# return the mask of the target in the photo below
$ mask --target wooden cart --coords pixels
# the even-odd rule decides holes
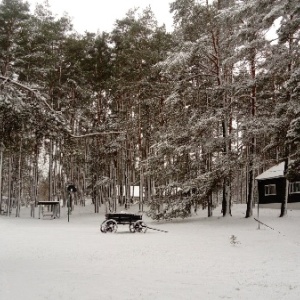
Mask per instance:
[[[105,215],[106,219],[102,223],[100,227],[100,231],[103,233],[112,233],[116,232],[118,228],[118,224],[127,225],[125,224],[129,225],[129,231],[133,233],[135,232],[144,233],[147,231],[147,226],[142,219],[142,215],[135,214],[129,213],[124,213],[120,212],[122,213],[109,213]]]

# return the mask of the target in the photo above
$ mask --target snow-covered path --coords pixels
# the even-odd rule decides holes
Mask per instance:
[[[148,230],[146,234],[129,233],[127,225],[120,225],[117,234],[102,234],[99,230],[99,225],[104,219],[103,215],[92,214],[92,206],[81,208],[77,207],[68,224],[65,210],[60,219],[52,220],[29,219],[29,212],[23,209],[21,218],[0,216],[0,300],[29,300],[54,299],[87,300],[172,299],[265,299],[299,299],[300,291],[300,211],[289,211],[287,218],[278,218],[278,211],[265,209],[260,212],[261,220],[276,230],[262,226],[259,231],[254,219],[244,219],[245,205],[234,205],[233,210],[233,217],[222,218],[217,209],[213,218],[207,219],[205,210],[190,219],[158,223],[143,217],[149,226],[169,231],[166,233]],[[236,236],[236,243],[232,244],[231,235]]]

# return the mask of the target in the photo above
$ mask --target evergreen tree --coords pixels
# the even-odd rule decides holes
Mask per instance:
[[[165,73],[173,79],[174,85],[173,92],[167,100],[168,111],[173,111],[173,116],[168,116],[167,126],[164,130],[169,133],[162,135],[159,145],[173,154],[170,159],[171,165],[175,166],[172,179],[178,175],[178,169],[183,169],[183,177],[179,177],[181,187],[194,188],[198,189],[198,200],[209,207],[209,215],[211,215],[212,201],[212,192],[218,193],[221,187],[223,198],[222,204],[224,217],[230,214],[231,192],[231,187],[234,153],[231,145],[233,141],[231,101],[231,92],[229,88],[232,78],[232,65],[230,61],[226,60],[231,54],[233,50],[233,42],[227,37],[231,35],[232,26],[229,22],[225,23],[220,22],[217,17],[226,4],[221,1],[206,5],[200,4],[195,1],[185,1],[177,0],[171,6],[174,13],[177,26],[176,36],[180,42],[175,51],[160,65]],[[183,158],[188,169],[184,167],[180,168],[178,164]],[[167,149],[164,145],[169,145]]]

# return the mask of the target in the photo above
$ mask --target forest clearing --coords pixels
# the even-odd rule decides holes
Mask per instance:
[[[245,205],[237,204],[233,206],[233,216],[223,218],[218,207],[214,212],[214,216],[209,218],[204,210],[188,219],[158,222],[143,216],[149,226],[169,231],[166,233],[149,230],[145,233],[130,233],[127,226],[120,225],[116,233],[101,233],[99,227],[104,218],[104,212],[93,214],[93,205],[75,208],[68,223],[66,211],[63,207],[61,218],[52,220],[46,217],[44,219],[30,218],[30,212],[22,209],[20,218],[0,216],[1,233],[0,264],[0,280],[1,300],[20,299],[26,300],[59,299],[85,300],[104,299],[123,300],[148,299],[174,300],[181,299],[249,299],[295,300],[299,298],[300,259],[299,255],[300,239],[300,210],[288,211],[288,215],[282,219],[278,217],[280,210],[268,209],[260,209],[260,220],[271,227],[261,225],[260,230],[256,221],[252,218],[245,218]],[[134,205],[129,211],[138,212]]]

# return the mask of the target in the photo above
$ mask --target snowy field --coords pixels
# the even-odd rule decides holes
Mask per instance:
[[[92,204],[84,208],[76,207],[68,223],[65,208],[61,218],[53,220],[47,219],[30,218],[30,212],[22,208],[21,218],[0,216],[0,300],[40,300],[44,299],[83,300],[117,300],[154,299],[158,300],[219,299],[243,299],[285,300],[300,299],[300,210],[288,211],[287,218],[278,218],[279,210],[267,209],[260,209],[260,219],[273,229],[261,225],[260,230],[255,219],[244,219],[245,205],[233,205],[233,217],[221,218],[220,208],[215,209],[213,218],[206,218],[206,211],[199,211],[198,215],[189,219],[164,222],[157,222],[143,217],[148,226],[169,231],[166,233],[150,230],[145,234],[129,232],[127,225],[120,225],[116,234],[104,234],[100,232],[99,225],[104,219],[104,214],[94,214]]]

